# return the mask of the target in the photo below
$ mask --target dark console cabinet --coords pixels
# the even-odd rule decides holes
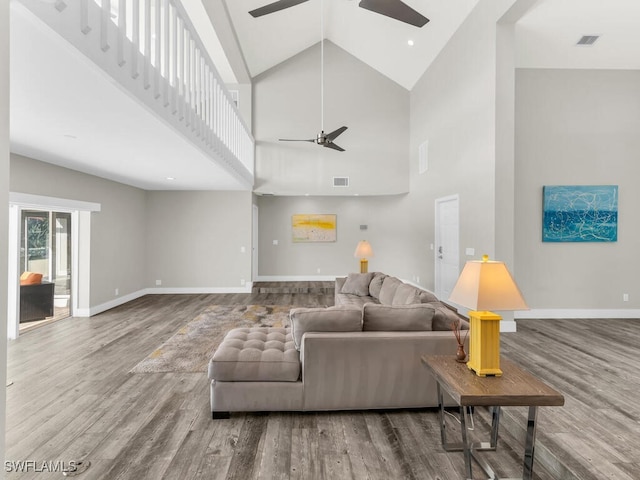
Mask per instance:
[[[41,284],[25,285],[20,285],[20,323],[38,320],[53,316],[54,312],[54,290],[55,284],[50,282],[42,282]]]

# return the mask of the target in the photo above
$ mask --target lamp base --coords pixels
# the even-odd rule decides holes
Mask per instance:
[[[360,273],[368,273],[368,260],[363,258],[360,262]]]
[[[500,324],[501,316],[492,312],[484,311],[469,311],[470,325],[470,339],[468,368],[472,370],[479,376],[501,376],[502,372],[500,368]]]

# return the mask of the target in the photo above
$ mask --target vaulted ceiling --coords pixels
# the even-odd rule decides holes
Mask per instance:
[[[232,189],[237,187],[231,177],[183,139],[106,79],[97,80],[96,67],[59,39],[48,40],[42,29],[14,12],[17,0],[12,3],[11,126],[12,150],[42,160],[147,189]],[[242,83],[306,49],[321,40],[321,26],[326,38],[409,91],[479,0],[404,0],[407,4],[430,19],[421,29],[358,7],[358,0],[310,0],[282,11],[254,19],[248,12],[273,0],[183,0],[223,77],[228,83]],[[516,26],[516,66],[524,68],[589,68],[640,69],[640,1],[630,0],[538,0]],[[592,47],[576,47],[576,43],[582,35],[601,35]],[[136,157],[136,168],[128,160]],[[176,181],[167,182],[166,177],[175,177]],[[163,139],[163,146],[153,139]]]

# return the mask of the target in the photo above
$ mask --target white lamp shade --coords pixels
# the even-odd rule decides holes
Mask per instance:
[[[450,296],[449,301],[477,311],[487,311],[496,310],[500,311],[529,310],[520,291],[504,263],[497,261],[468,261],[465,266]]]
[[[365,240],[361,240],[357,245],[354,255],[354,257],[363,259],[370,258],[374,256],[372,248],[369,242]]]

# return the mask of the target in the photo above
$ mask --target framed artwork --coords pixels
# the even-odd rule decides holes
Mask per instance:
[[[319,242],[335,242],[337,238],[337,214],[294,214],[292,217],[292,237],[294,243]]]
[[[601,185],[599,186],[543,186],[543,242],[617,242],[618,204],[618,185]]]

